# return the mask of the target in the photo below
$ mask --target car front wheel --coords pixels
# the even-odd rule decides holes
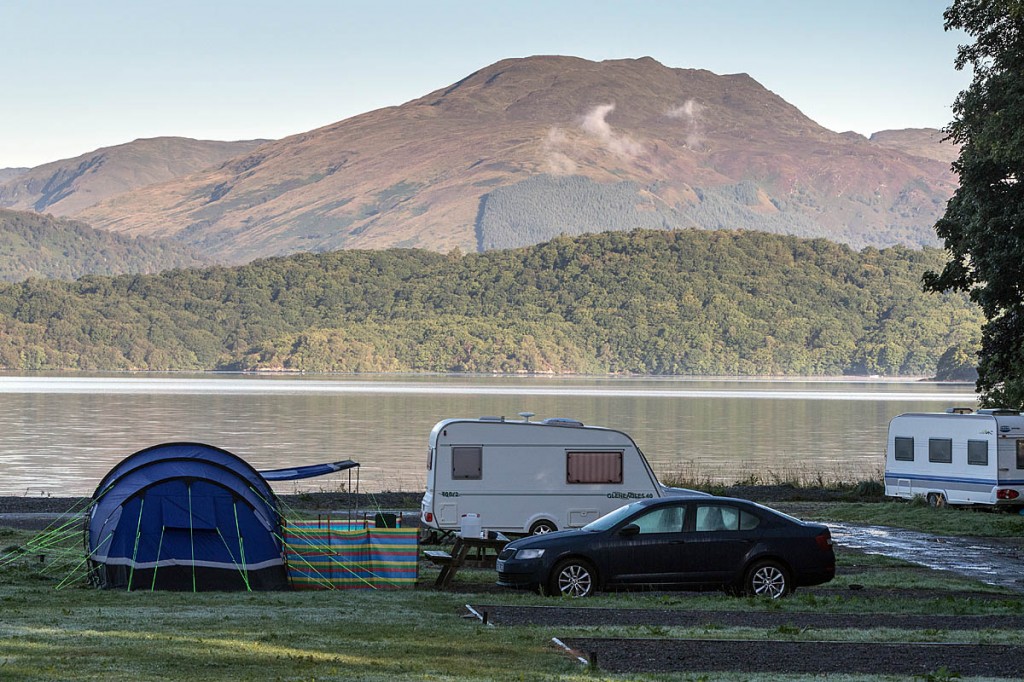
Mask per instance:
[[[596,574],[593,568],[588,562],[578,559],[567,559],[557,564],[552,572],[548,588],[548,594],[566,596],[576,598],[584,597],[593,595],[596,590]]]
[[[747,593],[752,596],[761,596],[776,599],[789,595],[793,588],[788,573],[782,565],[774,561],[763,561],[755,564],[749,569],[745,583]]]

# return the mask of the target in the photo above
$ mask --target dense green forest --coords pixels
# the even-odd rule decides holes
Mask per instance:
[[[902,248],[854,250],[834,243],[753,232],[671,231],[655,230],[565,237],[527,248],[466,255],[409,250],[342,251],[259,260],[244,266],[169,271],[154,275],[88,276],[73,282],[34,279],[0,287],[0,366],[16,369],[211,369],[324,371],[613,372],[665,374],[933,374],[941,356],[957,356],[950,349],[976,346],[982,317],[964,296],[921,293],[922,272],[942,266],[942,252]]]
[[[167,240],[127,237],[92,228],[81,222],[27,212],[0,209],[0,281],[20,281],[32,276],[65,279],[73,279],[88,274],[117,274],[133,272],[156,272],[164,268],[202,266],[210,262],[190,247]]]
[[[827,209],[810,193],[798,189],[785,199],[767,198],[752,181],[706,188],[694,187],[692,199],[667,201],[662,197],[674,194],[657,183],[646,186],[630,181],[600,183],[581,176],[556,176],[540,174],[514,184],[496,188],[482,198],[475,225],[478,250],[515,248],[550,240],[560,235],[579,235],[601,230],[664,229],[741,229],[814,238],[829,238],[861,248],[878,244],[919,243],[919,224],[908,226],[904,194],[890,210],[885,208],[878,197],[845,197],[855,203],[857,213],[876,212],[886,216],[884,228],[871,231],[847,230],[813,217],[836,212],[837,208]],[[934,234],[930,232],[922,246],[938,244]]]

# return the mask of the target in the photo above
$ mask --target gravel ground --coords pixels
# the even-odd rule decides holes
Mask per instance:
[[[646,672],[709,672],[724,671],[822,675],[830,673],[928,676],[943,668],[956,675],[1020,679],[1024,647],[997,645],[821,642],[660,639],[565,638],[561,640],[598,669],[615,673]]]
[[[976,616],[968,615],[946,616],[890,614],[838,614],[759,611],[695,611],[680,609],[624,609],[552,606],[529,607],[501,606],[483,604],[472,606],[480,614],[487,614],[488,622],[498,625],[589,626],[619,625],[624,626],[641,625],[690,628],[745,627],[775,629],[784,626],[804,630],[893,628],[898,629],[940,629],[945,631],[994,629],[1011,630],[1024,628],[1024,616]]]

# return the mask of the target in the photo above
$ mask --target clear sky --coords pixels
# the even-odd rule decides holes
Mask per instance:
[[[868,134],[883,129],[944,126],[951,120],[951,102],[970,78],[952,68],[957,46],[966,36],[942,31],[946,0],[471,0],[280,0],[0,0],[0,168],[38,165],[142,137],[169,135],[226,140],[281,137],[319,127],[372,109],[400,104],[452,83],[502,58],[558,53],[596,60],[650,56],[670,67],[707,69],[720,74],[746,72],[828,129]]]

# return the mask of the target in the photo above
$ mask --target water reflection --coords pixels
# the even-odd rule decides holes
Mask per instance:
[[[953,404],[974,406],[973,387],[909,382],[785,380],[781,381],[665,379],[375,376],[366,378],[219,376],[70,377],[66,376],[0,376],[0,494],[88,494],[113,464],[136,450],[166,441],[201,441],[233,451],[258,468],[275,468],[350,458],[360,462],[359,486],[366,491],[422,489],[424,455],[428,431],[439,419],[458,416],[514,415],[527,409],[542,417],[560,416],[624,430],[633,436],[661,476],[681,472],[731,482],[755,473],[857,476],[880,472],[885,430],[890,418],[905,411],[939,410]],[[283,486],[279,491],[334,489],[348,483],[348,475]]]

